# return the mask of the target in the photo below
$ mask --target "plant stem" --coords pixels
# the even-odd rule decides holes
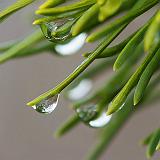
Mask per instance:
[[[49,96],[53,96],[57,94],[58,93],[59,93],[67,86],[81,73],[90,65],[103,50],[115,39],[126,26],[127,25],[124,25],[122,26],[111,34],[107,39],[103,41],[97,49],[86,59],[81,63],[82,64],[78,66],[68,77],[54,88],[41,95],[32,101],[27,104],[27,105],[32,106],[38,103],[45,98],[47,98]]]
[[[22,51],[28,47],[29,47],[35,43],[41,41],[44,37],[40,30],[39,30],[35,32],[25,39],[15,45],[2,54],[0,56],[0,63],[2,63],[13,57],[17,55]]]
[[[10,6],[0,12],[0,22],[6,18],[10,15],[22,8],[26,6],[35,1],[36,0],[17,0],[17,2],[16,2]]]

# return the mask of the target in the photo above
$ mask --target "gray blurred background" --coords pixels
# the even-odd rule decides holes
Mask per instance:
[[[68,107],[71,104],[61,96],[57,107],[53,114],[49,115],[42,115],[37,113],[29,107],[24,104],[34,98],[43,92],[51,88],[64,79],[82,60],[80,54],[93,46],[90,45],[85,45],[83,49],[81,49],[79,53],[73,56],[64,58],[57,57],[46,53],[24,59],[12,60],[0,66],[0,147],[0,160],[45,160],[82,160],[87,153],[90,147],[92,147],[98,135],[95,129],[91,129],[82,124],[81,124],[65,136],[58,140],[54,139],[53,134],[57,127],[64,122],[67,117],[74,112]],[[137,159],[141,160],[145,160],[145,149],[139,145],[139,141],[157,127],[159,127],[159,114],[160,112],[159,103],[157,103],[152,106],[148,106],[147,109],[137,113],[132,117],[115,138],[108,149],[106,151],[101,158],[101,160],[133,160]],[[33,17],[32,19],[33,10],[38,7],[38,3],[15,14],[0,25],[0,42],[16,39],[20,37],[24,37],[33,31],[31,24]],[[145,22],[146,18],[148,18],[148,14],[131,24],[128,31],[124,32],[122,36],[129,34],[129,30],[135,30],[136,26]],[[15,1],[0,0],[0,9]],[[110,70],[99,79],[97,84],[101,82],[112,73]],[[153,159],[157,159],[160,155],[157,153]]]

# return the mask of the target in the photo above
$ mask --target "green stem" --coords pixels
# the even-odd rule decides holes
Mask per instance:
[[[57,129],[54,135],[55,135],[56,138],[58,138],[62,136],[72,129],[74,127],[80,122],[81,122],[78,116],[76,115],[72,115],[74,116],[69,117],[67,121],[66,119],[66,122],[61,126],[59,126],[61,127]]]
[[[152,50],[150,52],[145,58],[142,63],[137,69],[133,75],[131,77],[126,84],[110,104],[108,108],[107,114],[111,114],[118,110],[122,105],[125,101],[128,95],[131,91],[133,88],[137,83],[141,75],[146,67],[157,51],[159,47],[159,45],[155,46],[157,47],[152,48]]]
[[[142,2],[140,1],[137,2],[137,4],[141,3],[139,4],[141,5],[136,5],[139,7],[132,7],[134,8],[130,10],[129,13],[128,13],[124,16],[120,18],[109,24],[105,27],[102,29],[101,27],[101,30],[94,33],[89,36],[86,40],[88,42],[92,42],[101,38],[105,36],[118,27],[125,23],[130,23],[133,19],[147,11],[154,6],[160,1],[158,0],[156,0],[152,1],[154,0],[150,1],[152,0],[147,1],[145,0],[144,4],[143,2],[144,0]]]
[[[17,0],[17,2],[16,2],[10,6],[0,12],[0,22],[6,18],[10,15],[22,8],[26,6],[35,1],[36,0]]]
[[[39,54],[45,51],[54,52],[54,44],[46,43],[47,44],[42,44],[41,46],[33,48],[25,48],[27,49],[20,52],[16,55],[12,58],[22,58],[27,56],[36,55],[34,54]]]
[[[113,115],[113,117],[104,129],[101,135],[100,136],[100,140],[99,138],[98,142],[92,149],[88,155],[87,160],[97,160],[108,146],[112,140],[116,135],[118,132],[126,122],[128,118],[129,118],[135,113],[133,109],[132,110],[133,106],[132,102],[133,96],[133,92],[127,99],[127,100],[122,109],[117,112]],[[159,76],[153,81],[152,82],[150,86],[147,90],[146,94],[142,102],[143,104],[141,105],[145,106],[146,103],[148,104],[148,100],[147,103],[145,100],[149,97],[152,92],[150,91],[154,90],[154,89],[160,81],[159,80],[160,76]],[[136,111],[140,111],[139,109]],[[157,91],[156,94],[154,95],[157,95]],[[142,107],[137,107],[140,108]],[[139,103],[138,105],[140,105]]]
[[[41,41],[44,37],[40,30],[39,30],[35,32],[28,37],[23,40],[12,47],[2,54],[0,56],[0,63],[2,63],[19,54],[20,52],[29,47],[35,43]]]
[[[40,18],[34,21],[33,24],[36,25],[37,25],[50,22],[55,20],[67,18],[75,18],[83,14],[84,9],[80,9],[75,11],[63,13],[57,15],[44,17],[45,18]]]
[[[97,55],[97,59],[102,58],[110,57],[115,55],[119,53],[121,50],[122,52],[122,50],[131,39],[136,33],[138,31],[135,32],[121,42],[119,44],[115,45],[112,47],[105,48],[103,52],[98,56]],[[88,57],[92,52],[88,53],[84,53],[83,55],[84,57]]]
[[[115,57],[111,58],[109,58],[100,62],[99,63],[92,66],[87,70],[70,85],[68,86],[66,91],[69,90],[78,84],[81,80],[86,79],[92,79],[96,77],[103,72],[109,67],[112,65],[115,60]]]
[[[0,44],[0,52],[4,52],[5,51],[12,47],[18,43],[18,41],[8,41],[10,42],[5,42]]]
[[[69,0],[48,0],[42,4],[39,8],[39,9],[50,8],[57,6],[66,2],[67,1]]]
[[[97,49],[86,59],[81,63],[82,64],[78,66],[67,78],[59,84],[53,89],[52,89],[41,95],[32,101],[27,104],[27,105],[32,106],[38,103],[45,98],[47,98],[49,96],[53,96],[58,93],[59,93],[67,86],[81,73],[90,65],[103,50],[117,37],[126,26],[127,25],[124,25],[122,26],[114,32],[108,37],[107,38],[107,39],[103,41]]]
[[[156,150],[156,148],[160,140],[160,128],[158,128],[153,134],[151,139],[148,145],[147,152],[147,157],[150,158],[151,158]]]
[[[48,15],[52,15],[51,16],[56,14],[68,12],[73,11],[79,9],[86,8],[87,6],[87,8],[92,5],[97,1],[93,0],[84,0],[82,1],[76,2],[70,5],[66,6],[52,8],[42,9],[36,11],[36,14]]]
[[[138,43],[142,43],[140,42],[144,40],[143,39],[145,32],[151,21],[150,19],[139,31],[135,34],[123,49],[118,56],[115,62],[113,68],[115,69],[113,70],[118,70],[130,56],[133,56],[135,48],[140,44]]]
[[[124,107],[117,113],[115,115],[108,124],[103,131],[103,134],[100,136],[102,137],[98,142],[96,145],[91,151],[86,159],[89,160],[97,160],[99,157],[103,152],[109,144],[110,143],[112,138],[114,138],[114,137],[118,131],[126,121],[129,117],[132,112],[132,110],[130,106],[132,105],[132,97],[130,97],[127,101]]]
[[[95,18],[97,17],[99,10],[99,6],[97,3],[95,4],[88,9],[77,21],[72,28],[72,31],[71,29],[72,36],[76,36],[77,35],[83,31],[85,27],[88,23],[90,19]]]
[[[160,48],[156,53],[155,55],[149,63],[142,74],[136,87],[136,89],[134,95],[134,105],[138,104],[142,97],[143,97],[145,90],[146,89],[149,82],[152,76],[156,70],[159,66],[160,56]]]

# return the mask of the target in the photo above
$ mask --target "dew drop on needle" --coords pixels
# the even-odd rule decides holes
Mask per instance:
[[[93,119],[97,116],[97,110],[95,105],[90,105],[86,106],[86,105],[79,108],[76,109],[77,114],[81,120],[85,122],[86,123],[87,123]]]
[[[50,41],[57,43],[62,43],[64,41],[69,40],[67,39],[71,38],[71,33],[70,31],[71,27],[73,24],[75,20],[73,19],[62,19],[58,20],[54,20],[56,21],[42,23],[40,26],[43,33],[46,38]]]
[[[59,98],[59,94],[57,94],[57,95],[50,97],[47,98],[42,100],[42,101],[33,106],[33,110],[34,108],[37,112],[45,114],[48,114],[52,113],[57,106]]]

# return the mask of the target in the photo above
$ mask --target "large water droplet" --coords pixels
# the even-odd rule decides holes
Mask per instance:
[[[94,105],[90,105],[88,106],[83,106],[77,109],[76,110],[77,113],[80,119],[86,123],[87,123],[96,117],[98,113],[97,112],[96,106]]]
[[[45,99],[42,100],[42,101],[35,105],[33,107],[36,111],[40,113],[49,114],[53,112],[57,105],[58,104],[59,94],[56,95],[52,97],[49,97]]]
[[[57,43],[61,43],[66,40],[67,40],[71,37],[71,33],[70,31],[71,27],[73,24],[75,20],[73,19],[58,19],[60,20],[56,20],[52,22],[47,22],[40,25],[42,31],[46,38],[50,41]],[[68,28],[67,29],[63,29],[65,28],[65,24]]]
[[[89,122],[89,124],[90,126],[95,128],[104,127],[110,120],[112,116],[113,115],[106,115],[105,111],[104,113],[103,111],[100,116],[96,119]]]
[[[82,80],[81,80],[77,86],[68,91],[68,97],[69,99],[74,101],[79,100],[83,98],[89,93],[92,88],[92,81],[88,79],[84,79]]]
[[[65,56],[68,55],[72,55],[79,51],[84,44],[85,42],[85,38],[86,40],[87,34],[85,33],[83,33],[74,38],[72,40],[65,44],[60,44],[55,46],[55,49],[57,52],[58,53],[61,55]]]

